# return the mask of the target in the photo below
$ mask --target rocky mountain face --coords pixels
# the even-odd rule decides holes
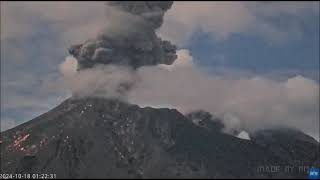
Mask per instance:
[[[307,178],[306,172],[297,171],[288,173],[284,171],[272,172],[268,171],[266,167],[277,166],[284,167],[289,165],[294,167],[305,166],[319,166],[319,143],[310,137],[300,132],[282,129],[261,131],[253,135],[250,141],[241,139],[220,132],[221,126],[216,122],[207,120],[194,122],[191,117],[208,117],[203,114],[184,116],[176,110],[164,108],[156,109],[148,107],[144,108],[116,100],[97,98],[76,99],[70,98],[52,110],[28,122],[1,133],[1,173],[55,173],[58,178],[273,178],[277,177],[294,178]]]

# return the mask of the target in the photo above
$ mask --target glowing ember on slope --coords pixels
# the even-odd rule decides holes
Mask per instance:
[[[27,134],[25,135],[21,137],[20,137],[14,141],[13,147],[17,148],[21,146],[21,142],[22,144],[30,135],[31,134]]]

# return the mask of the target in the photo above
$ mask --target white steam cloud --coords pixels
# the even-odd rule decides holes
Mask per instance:
[[[78,65],[77,60],[69,55],[64,62],[60,66],[60,71],[63,76],[63,79],[66,87],[69,88],[74,96],[83,97],[88,96],[92,96],[112,98],[117,98],[121,99],[125,97],[125,94],[127,86],[134,82],[136,76],[133,75],[133,71],[127,67],[122,66],[106,65],[97,65],[92,68],[77,71]]]
[[[237,137],[241,139],[243,139],[250,140],[250,136],[249,135],[246,131],[243,131],[239,133]]]
[[[175,2],[172,7],[165,15],[165,21],[159,32],[159,35],[164,38],[169,40],[175,44],[182,45],[188,44],[191,37],[194,32],[202,31],[207,33],[220,40],[226,39],[232,35],[240,33],[244,35],[253,36],[259,36],[272,43],[280,43],[286,40],[300,38],[302,31],[303,23],[306,14],[310,14],[314,15],[319,14],[319,2],[254,2],[234,1],[230,2],[222,1],[213,1],[209,2],[197,1],[187,2],[182,1],[178,2]],[[280,19],[286,17],[290,17],[295,21],[281,21],[285,25],[281,26],[268,20],[270,18]]]
[[[60,70],[64,77],[66,83],[73,93],[83,96],[99,96],[117,98],[121,98],[130,102],[141,106],[164,107],[175,108],[184,114],[199,109],[207,111],[221,118],[225,126],[224,132],[232,134],[243,131],[252,132],[259,129],[277,127],[289,127],[298,129],[318,139],[319,135],[319,84],[312,80],[299,76],[294,77],[284,81],[278,81],[257,76],[255,77],[247,77],[241,76],[236,78],[223,75],[214,75],[193,64],[193,59],[188,50],[178,50],[178,58],[174,64],[142,67],[135,71],[122,67],[107,65],[102,65],[76,72],[76,60],[70,57],[60,66]],[[119,84],[131,83],[133,86],[125,97],[119,90]]]
[[[212,113],[224,120],[225,130],[227,132],[246,130],[249,132],[262,128],[285,126],[299,129],[315,137],[319,137],[319,86],[315,81],[299,76],[291,78],[286,81],[278,81],[257,76],[255,77],[243,77],[233,78],[223,75],[214,75],[207,72],[192,63],[192,58],[187,50],[182,50],[178,51],[178,58],[173,65],[168,66],[146,67],[139,68],[138,74],[141,78],[141,80],[130,93],[129,98],[132,103],[148,106],[164,106],[175,107],[183,113],[201,109]]]

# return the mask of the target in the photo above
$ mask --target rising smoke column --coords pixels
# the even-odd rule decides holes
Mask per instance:
[[[176,46],[167,41],[163,40],[156,35],[156,30],[162,25],[164,13],[169,9],[170,9],[173,3],[172,1],[154,1],[150,2],[146,1],[133,2],[129,1],[110,1],[106,3],[107,17],[110,17],[109,21],[113,21],[111,29],[100,34],[95,38],[78,45],[74,45],[69,48],[69,53],[77,59],[78,63],[78,70],[90,68],[97,64],[107,64],[128,66],[134,69],[144,66],[162,64],[171,65],[177,57],[176,52]]]

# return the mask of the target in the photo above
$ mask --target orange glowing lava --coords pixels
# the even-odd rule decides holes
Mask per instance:
[[[21,146],[21,143],[25,141],[30,135],[31,134],[27,134],[23,136],[18,138],[18,139],[15,140],[13,146],[16,147],[16,148]]]

